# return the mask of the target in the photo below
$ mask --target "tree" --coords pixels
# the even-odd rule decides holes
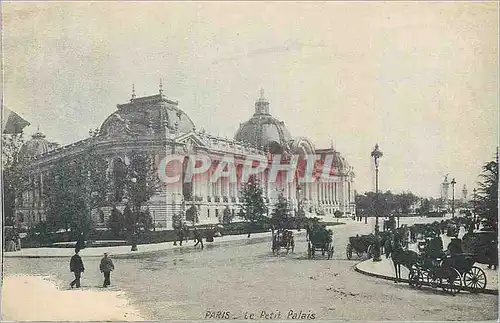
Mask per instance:
[[[111,181],[107,173],[108,163],[104,157],[98,154],[95,145],[95,132],[90,139],[85,149],[78,155],[74,157],[58,159],[45,177],[43,197],[46,214],[48,219],[57,228],[71,229],[79,233],[83,233],[87,240],[90,240],[94,225],[91,215],[91,211],[105,204],[111,188]]]
[[[85,210],[85,206],[84,195],[79,186],[81,181],[77,176],[77,171],[74,163],[65,159],[60,159],[54,162],[53,168],[45,174],[44,190],[42,197],[47,220],[54,229],[64,228],[67,232],[71,228],[76,228],[78,225],[80,213]]]
[[[81,223],[80,228],[89,241],[91,239],[91,234],[94,228],[94,224],[91,215],[92,210],[105,205],[112,190],[112,182],[107,170],[109,165],[107,159],[98,153],[96,148],[97,130],[90,132],[91,136],[84,151],[75,161],[76,172],[74,175],[79,186],[78,190],[84,196],[85,208],[81,213],[79,219]]]
[[[402,214],[409,214],[411,206],[415,204],[419,199],[417,196],[410,192],[401,192],[403,193],[397,195],[396,198],[398,201],[401,215]]]
[[[431,210],[431,201],[427,198],[423,199],[422,198],[421,204],[419,210],[419,214],[422,215],[428,214]]]
[[[124,185],[127,196],[132,205],[131,216],[132,228],[130,234],[132,247],[132,251],[137,251],[137,225],[138,219],[142,206],[148,202],[152,196],[156,194],[162,189],[163,185],[158,176],[157,168],[152,157],[146,153],[138,152],[133,152],[129,157],[130,161],[129,165],[126,166],[125,173]]]
[[[28,190],[30,184],[27,178],[27,174],[22,167],[19,157],[19,151],[24,142],[23,135],[22,133],[18,134],[2,134],[2,179],[3,201],[3,211],[5,215],[4,219],[5,219],[7,225],[14,225],[16,197],[20,199],[24,191]]]
[[[150,231],[153,227],[153,219],[150,213],[150,211],[148,207],[146,210],[139,213],[139,217],[138,221],[143,227],[145,231]]]
[[[287,227],[290,216],[291,209],[286,198],[283,195],[283,193],[280,193],[277,201],[274,206],[274,209],[272,213],[271,222],[276,229],[281,230],[288,228]]]
[[[134,221],[135,221],[133,213],[129,205],[127,204],[124,209],[123,212],[124,223],[124,227],[130,235],[133,234],[134,226]]]
[[[266,221],[264,214],[268,213],[267,212],[267,207],[265,204],[263,196],[263,191],[256,177],[252,175],[246,184],[244,184],[241,190],[241,198],[242,202],[240,205],[240,210],[239,214],[242,217],[252,225],[255,225],[255,223],[262,222]],[[248,237],[250,237],[250,228],[249,230]]]
[[[482,168],[482,172],[479,176],[478,188],[475,199],[475,213],[478,214],[485,229],[496,231],[498,230],[498,153],[497,149],[496,159],[485,164]]]
[[[123,231],[125,226],[123,214],[115,207],[113,207],[110,216],[108,220],[108,227],[114,235],[115,237],[119,237],[120,235]]]

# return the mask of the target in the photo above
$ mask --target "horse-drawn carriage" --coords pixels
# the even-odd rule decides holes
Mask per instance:
[[[486,276],[484,272],[481,268],[474,266],[476,260],[476,256],[472,254],[458,254],[450,256],[444,256],[437,258],[430,257],[422,253],[417,259],[417,263],[411,268],[408,279],[410,286],[419,288],[425,284],[435,288],[440,287],[446,292],[454,295],[462,290],[464,285],[470,291],[475,293],[485,289],[486,285]]]
[[[476,262],[482,264],[486,264],[491,267],[491,266],[498,267],[498,237],[497,232],[493,231],[478,231],[474,232],[466,233],[463,237],[462,247],[464,252],[474,254],[476,255]]]
[[[353,253],[354,251],[360,259],[365,253],[370,259],[372,255],[373,246],[375,242],[375,236],[372,234],[369,235],[365,235],[349,237],[349,242],[346,248],[346,253],[348,260],[352,259]]]
[[[273,233],[272,246],[272,251],[274,255],[279,255],[280,251],[281,247],[282,248],[286,249],[287,255],[290,249],[293,253],[294,251],[294,239],[293,232],[288,230],[278,230],[274,235]]]
[[[314,258],[316,251],[321,251],[323,257],[326,253],[329,260],[332,258],[334,253],[333,234],[332,230],[327,230],[325,226],[316,225],[311,229],[308,228],[308,259]]]

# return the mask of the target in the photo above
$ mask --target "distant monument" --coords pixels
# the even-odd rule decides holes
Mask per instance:
[[[467,201],[468,195],[468,191],[466,185],[464,184],[462,191],[462,198],[464,202]]]
[[[444,180],[441,184],[441,199],[445,201],[448,201],[449,199],[449,188],[450,184],[448,180],[448,175],[450,174],[446,174],[445,176],[444,174]]]

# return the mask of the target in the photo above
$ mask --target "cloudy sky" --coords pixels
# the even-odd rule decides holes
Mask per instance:
[[[409,190],[421,195],[437,197],[443,174],[456,178],[458,192],[465,183],[472,191],[482,164],[493,158],[498,142],[498,3],[443,3],[311,2],[303,3],[267,2],[109,3],[66,2],[62,3],[3,3],[2,5],[4,72],[4,103],[32,123],[25,133],[32,135],[38,124],[49,140],[65,144],[85,138],[89,129],[98,127],[117,105],[129,101],[133,82],[138,96],[157,94],[160,77],[168,97],[177,101],[198,127],[220,136],[233,137],[239,125],[252,115],[260,87],[271,103],[271,113],[286,124],[292,135],[309,137],[319,148],[329,147],[331,141],[355,169],[357,190],[361,192],[373,189],[373,163],[369,155],[377,141],[384,154],[380,167],[380,188],[397,192]]]

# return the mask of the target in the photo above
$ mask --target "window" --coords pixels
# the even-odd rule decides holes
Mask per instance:
[[[114,198],[115,202],[120,202],[123,200],[124,194],[125,184],[126,166],[120,158],[118,158],[114,160],[113,165],[113,169],[114,191]]]

